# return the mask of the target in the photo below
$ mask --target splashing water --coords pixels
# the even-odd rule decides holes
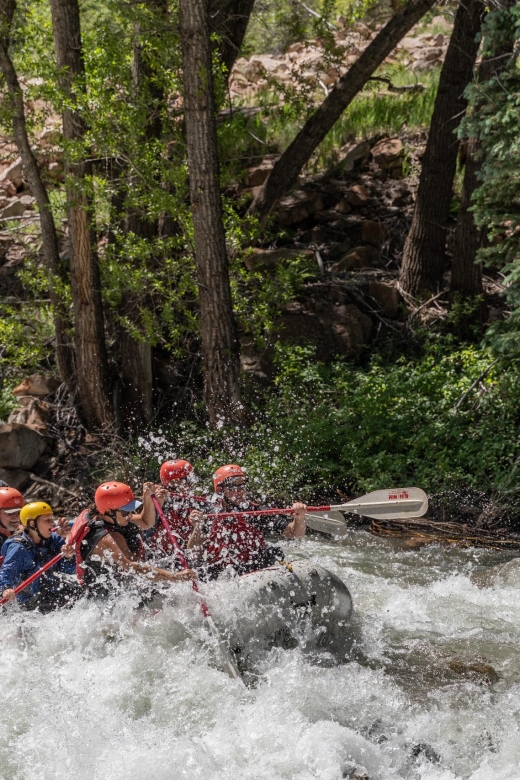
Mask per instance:
[[[310,558],[339,575],[351,590],[363,632],[362,653],[346,664],[318,663],[300,647],[291,650],[273,649],[256,660],[257,685],[247,689],[217,669],[215,653],[186,585],[180,585],[159,613],[137,609],[129,595],[111,609],[81,602],[73,610],[43,617],[11,608],[0,616],[1,700],[0,779],[5,780],[259,780],[340,780],[356,766],[364,767],[370,780],[517,780],[520,773],[520,653],[520,573],[495,578],[492,587],[479,588],[473,579],[507,557],[482,551],[430,548],[406,553],[392,542],[353,531],[340,543],[308,538],[289,550],[295,557]],[[471,673],[471,664],[484,662],[499,674]]]

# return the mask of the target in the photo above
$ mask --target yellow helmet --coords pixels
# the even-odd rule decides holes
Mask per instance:
[[[43,515],[53,514],[53,511],[49,504],[45,502],[31,502],[22,507],[20,511],[20,520],[23,526],[27,527],[29,520],[34,520]]]

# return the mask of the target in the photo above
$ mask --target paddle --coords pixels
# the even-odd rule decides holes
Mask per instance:
[[[19,593],[23,590],[30,585],[47,571],[59,562],[63,558],[63,554],[60,553],[50,560],[40,569],[35,572],[28,578],[14,589],[15,595]],[[8,598],[2,598],[0,601],[0,606],[8,602]]]
[[[199,604],[207,626],[217,643],[225,669],[229,676],[233,679],[242,679],[235,660],[231,651],[225,640],[220,634],[216,625],[213,620],[206,602],[200,592],[196,581],[192,580],[192,587],[198,597]],[[152,495],[152,500],[170,542],[176,551],[181,565],[185,568],[189,568],[188,564],[184,556],[174,535],[171,530],[160,505],[155,495]]]
[[[424,491],[418,488],[404,488],[377,490],[347,503],[335,505],[307,507],[308,513],[324,512],[323,517],[306,513],[306,521],[310,528],[335,535],[344,535],[346,528],[345,521],[338,516],[339,512],[348,512],[376,519],[403,519],[423,516],[428,509],[428,499]],[[246,510],[207,515],[210,518],[222,518],[238,516],[255,516],[275,514],[293,514],[295,510],[290,507],[280,509]],[[327,517],[328,512],[334,513],[335,516]]]

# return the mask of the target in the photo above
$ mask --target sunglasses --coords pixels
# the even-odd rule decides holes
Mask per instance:
[[[239,488],[246,487],[247,483],[247,479],[240,477],[231,477],[224,482],[224,488]]]
[[[125,518],[129,516],[134,513],[131,511],[123,510],[119,509],[118,512]]]

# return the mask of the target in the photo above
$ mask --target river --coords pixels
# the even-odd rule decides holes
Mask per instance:
[[[400,543],[353,530],[340,542],[308,537],[288,550],[294,557],[310,558],[338,574],[350,588],[363,636],[356,660],[338,665],[306,655],[302,649],[273,649],[256,661],[257,685],[247,689],[215,668],[215,653],[187,596],[183,607],[168,606],[156,614],[135,610],[129,598],[110,611],[83,602],[70,611],[45,616],[20,614],[15,606],[0,615],[0,725],[0,780],[279,780],[339,780],[361,766],[371,780],[518,780],[520,776],[520,577],[515,572],[491,586],[478,588],[475,578],[513,556],[479,550],[442,549],[436,546],[406,552]],[[182,601],[189,586],[180,585],[177,598]],[[488,665],[474,673],[468,668],[478,662]]]

